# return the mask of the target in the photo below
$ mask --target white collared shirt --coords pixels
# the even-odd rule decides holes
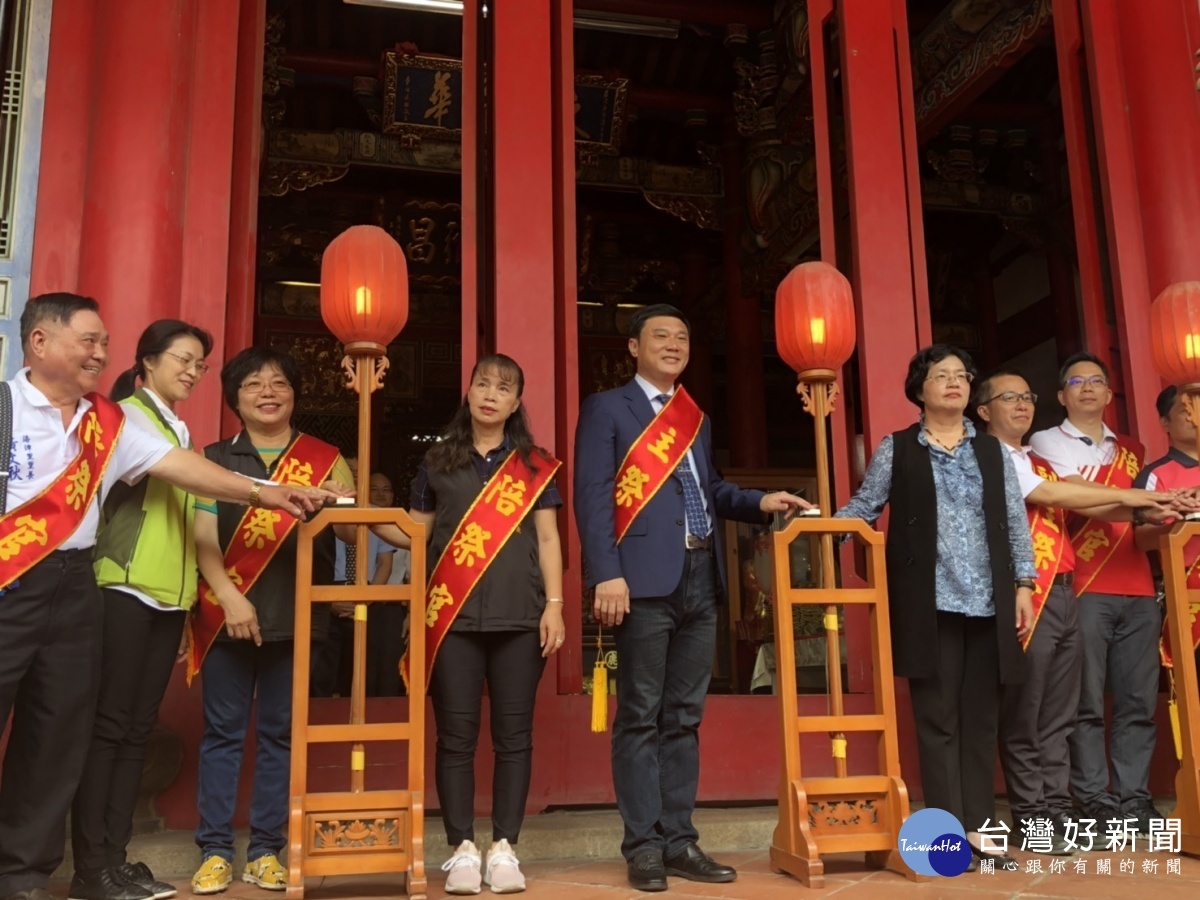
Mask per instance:
[[[29,368],[24,368],[10,381],[13,403],[13,435],[9,466],[7,510],[11,511],[38,496],[59,478],[81,451],[77,430],[81,420],[92,405],[89,400],[81,399],[69,424],[64,430],[61,413],[28,379]],[[94,546],[99,520],[99,505],[117,479],[133,485],[173,448],[162,436],[135,428],[123,428],[109,461],[101,487],[74,533],[61,544],[59,549],[86,549]]]
[[[636,374],[635,380],[649,399],[653,409],[656,414],[663,408],[664,404],[658,400],[659,395],[665,393],[669,396],[673,395],[675,390],[674,385],[670,391],[662,391],[639,374]],[[713,524],[713,518],[708,509],[708,504],[703,482],[701,481],[693,452],[690,447],[686,454],[686,458],[693,476],[700,490],[700,494],[709,522],[710,530]],[[704,537],[707,535],[699,535],[696,537]]]
[[[144,384],[143,389],[150,398],[164,420],[175,434],[181,447],[188,448],[190,444],[190,433],[186,424],[156,393]],[[122,407],[125,413],[127,424],[135,424],[140,428],[160,435],[159,427],[140,408],[128,405]]]
[[[1111,464],[1116,457],[1118,447],[1116,435],[1107,425],[1103,425],[1103,439],[1099,445],[1067,419],[1060,426],[1043,430],[1032,435],[1030,441],[1032,451],[1047,461],[1061,478],[1080,476],[1088,481],[1094,481],[1102,467]]]
[[[1029,495],[1046,481],[1034,469],[1030,457],[1031,447],[1016,447],[1002,441],[1003,445],[1008,452],[1013,462],[1022,496],[1028,500]]]

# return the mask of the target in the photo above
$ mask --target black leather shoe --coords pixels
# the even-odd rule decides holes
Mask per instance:
[[[143,862],[131,863],[127,862],[111,870],[117,879],[125,883],[137,885],[151,894],[154,900],[167,900],[176,896],[177,890],[173,885],[156,879],[147,865]]]
[[[645,850],[636,854],[632,860],[628,862],[627,871],[630,885],[639,891],[654,892],[667,890],[668,886],[661,852],[654,850]]]
[[[709,883],[726,883],[736,881],[737,875],[735,868],[718,863],[706,854],[696,844],[690,843],[683,852],[665,861],[664,866],[667,874],[679,876],[693,881]]]

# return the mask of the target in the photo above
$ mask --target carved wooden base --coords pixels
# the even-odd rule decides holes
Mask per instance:
[[[301,900],[304,896],[304,878],[323,875],[403,873],[407,896],[412,900],[425,900],[427,887],[424,865],[423,830],[423,801],[420,793],[401,791],[366,791],[346,794],[310,794],[293,799],[289,821],[289,864],[288,900]]]
[[[807,887],[820,888],[824,886],[824,868],[820,853],[864,852],[866,869],[891,869],[917,883],[934,880],[917,874],[904,864],[897,848],[900,827],[909,810],[906,788],[900,779],[874,775],[839,778],[817,778],[793,782],[783,788],[780,806],[780,820],[775,830],[770,856],[772,871],[791,874]]]

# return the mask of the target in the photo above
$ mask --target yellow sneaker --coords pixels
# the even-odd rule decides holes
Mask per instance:
[[[287,886],[288,872],[274,854],[269,854],[247,863],[243,873],[242,880],[265,889],[280,891],[285,890]]]
[[[225,890],[232,884],[232,868],[230,863],[218,855],[213,855],[206,858],[193,877],[191,884],[192,893],[198,895],[216,894]]]

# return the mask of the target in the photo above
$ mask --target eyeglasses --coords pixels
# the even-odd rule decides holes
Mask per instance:
[[[272,379],[269,383],[256,380],[252,380],[244,382],[238,387],[249,395],[254,395],[262,393],[269,386],[273,393],[287,393],[293,390],[291,383],[284,379]]]
[[[194,370],[197,374],[202,376],[208,372],[211,368],[202,360],[193,358],[193,357],[181,355],[170,351],[163,351],[165,355],[171,356],[180,362],[183,366],[185,371]]]
[[[947,372],[941,371],[929,376],[925,379],[927,382],[931,381],[935,382],[940,386],[946,386],[952,383],[964,382],[969,385],[974,379],[973,374],[965,370],[957,372]]]
[[[1008,404],[1015,404],[1021,402],[1033,405],[1036,405],[1038,397],[1037,393],[1029,392],[1019,393],[1010,391],[995,395],[982,405],[986,405],[998,400]]]
[[[1108,379],[1101,375],[1094,375],[1092,376],[1077,376],[1069,378],[1065,381],[1065,386],[1069,388],[1079,388],[1086,385],[1097,388],[1106,387],[1108,384]]]

